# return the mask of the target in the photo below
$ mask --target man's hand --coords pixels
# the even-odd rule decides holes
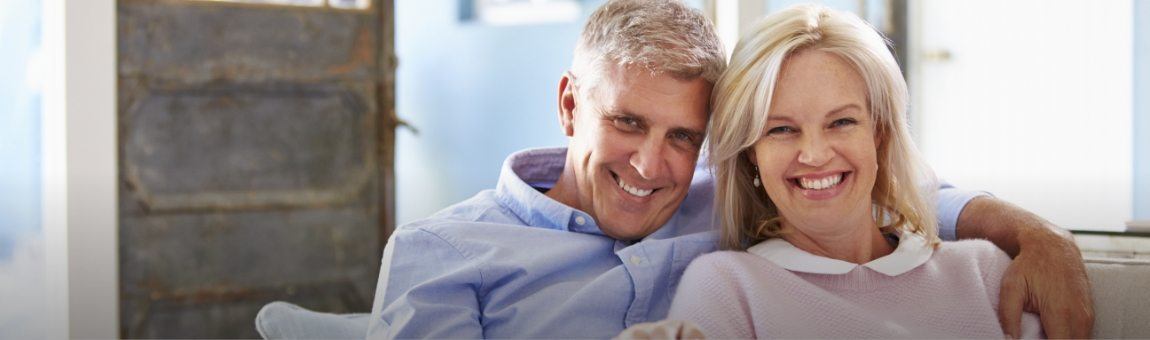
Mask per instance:
[[[988,197],[978,197],[969,202],[960,215],[956,229],[959,238],[986,238],[1015,258],[1004,275],[1000,291],[999,318],[1005,333],[1014,338],[1019,338],[1022,312],[1027,311],[1039,314],[1047,338],[1089,338],[1092,333],[1094,313],[1089,283],[1081,255],[1070,234],[1039,217],[1007,202]]]

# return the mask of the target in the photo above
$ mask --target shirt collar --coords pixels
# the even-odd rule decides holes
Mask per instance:
[[[603,235],[596,222],[588,214],[561,203],[547,196],[541,190],[550,190],[558,180],[565,165],[567,148],[543,148],[523,150],[512,154],[504,162],[496,189],[496,196],[504,206],[510,210],[529,226],[551,229]]]
[[[792,271],[819,274],[845,274],[860,265],[845,261],[819,256],[800,249],[780,238],[772,238],[751,247],[746,251],[764,258],[788,270]],[[928,244],[924,238],[917,234],[903,231],[899,236],[899,242],[897,247],[892,253],[861,265],[888,276],[897,276],[916,268],[929,260],[933,253],[934,248]]]

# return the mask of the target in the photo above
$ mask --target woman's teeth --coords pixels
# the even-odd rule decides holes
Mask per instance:
[[[653,193],[654,189],[649,189],[645,190],[636,188],[627,184],[619,177],[618,182],[619,186],[625,191],[635,196],[641,197],[645,197]]]
[[[812,179],[800,178],[799,181],[800,186],[805,189],[816,190],[823,190],[834,186],[840,183],[843,177],[842,173],[841,173],[819,179]]]

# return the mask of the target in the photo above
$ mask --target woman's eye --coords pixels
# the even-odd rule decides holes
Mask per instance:
[[[779,135],[790,134],[795,132],[797,131],[793,128],[788,126],[778,126],[780,127],[775,127],[768,130],[767,135]]]
[[[852,118],[842,118],[834,121],[831,124],[832,127],[839,127],[853,125],[857,124],[857,120],[856,120]]]

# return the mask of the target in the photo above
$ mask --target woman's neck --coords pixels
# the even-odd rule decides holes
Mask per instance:
[[[781,237],[799,249],[821,256],[858,264],[864,264],[878,258],[888,255],[894,251],[894,247],[889,243],[871,218],[864,218],[851,221],[843,220],[840,226],[807,226],[788,223],[785,218],[783,222],[784,229],[789,231]]]

